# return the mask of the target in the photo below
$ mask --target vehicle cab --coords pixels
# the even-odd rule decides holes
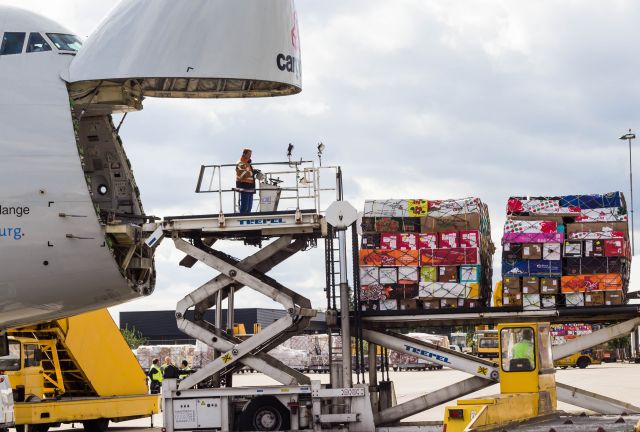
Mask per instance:
[[[9,354],[0,358],[0,370],[8,376],[14,393],[14,398],[16,402],[40,400],[52,391],[46,389],[47,376],[44,372],[42,365],[42,351],[41,346],[42,342],[34,339],[27,339],[10,337],[8,342],[9,344]]]
[[[497,331],[500,373],[500,394],[479,399],[457,400],[457,406],[446,407],[443,432],[461,432],[467,429],[483,428],[496,424],[505,425],[556,411],[557,401],[555,379],[555,371],[552,358],[550,331],[550,325],[546,323],[516,323],[499,325]]]

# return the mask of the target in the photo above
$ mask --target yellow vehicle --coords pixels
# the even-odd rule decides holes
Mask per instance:
[[[552,358],[549,324],[543,323],[518,323],[498,325],[500,380],[500,394],[480,399],[458,400],[456,406],[449,406],[445,408],[444,432],[462,432],[466,430],[483,430],[499,424],[503,430],[509,430],[508,425],[539,416],[549,414],[556,410],[557,404],[556,384]]]
[[[592,350],[586,350],[567,357],[554,361],[554,366],[559,367],[565,369],[569,367],[578,368],[583,369],[592,364],[596,364],[597,365],[602,363],[600,359],[595,358],[592,354]]]
[[[158,411],[159,395],[148,395],[145,375],[107,310],[103,309],[65,319],[52,321],[38,325],[9,330],[9,355],[0,358],[0,370],[7,372],[13,391],[16,429],[20,431],[45,432],[51,427],[73,422],[82,423],[85,429],[94,432],[107,431],[109,421],[121,421],[150,416]]]
[[[474,336],[474,342],[472,352],[472,354],[478,357],[493,360],[497,360],[499,356],[498,330],[476,329]]]

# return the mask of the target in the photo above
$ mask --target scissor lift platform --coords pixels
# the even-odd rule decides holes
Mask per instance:
[[[163,224],[164,228],[183,237],[199,238],[206,237],[223,239],[228,238],[260,237],[265,239],[285,235],[311,235],[317,238],[327,234],[326,222],[314,208],[308,210],[300,210],[265,212],[257,212],[244,214],[230,213],[178,216],[165,217]]]

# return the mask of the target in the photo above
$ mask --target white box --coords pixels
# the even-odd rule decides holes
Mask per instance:
[[[381,284],[396,284],[398,281],[398,267],[379,267],[379,280]]]
[[[561,243],[544,243],[543,246],[542,260],[561,260]]]
[[[555,309],[557,305],[556,296],[554,295],[541,295],[541,304],[542,308],[551,308]]]
[[[524,294],[523,297],[523,309],[526,310],[537,310],[541,309],[541,299],[539,294]]]
[[[408,208],[408,200],[402,200],[390,199],[388,200],[369,200],[365,201],[364,217],[409,217]]]
[[[419,285],[419,297],[448,298],[467,298],[470,290],[468,284],[451,282],[421,282]]]
[[[398,281],[404,281],[419,282],[419,268],[417,267],[400,266],[398,269]]]
[[[368,285],[372,284],[379,283],[379,267],[362,266],[360,269],[360,285]]]
[[[569,293],[565,294],[565,301],[566,307],[582,307],[585,305],[585,301],[583,293]]]

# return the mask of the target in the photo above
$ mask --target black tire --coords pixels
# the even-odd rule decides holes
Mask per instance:
[[[104,432],[108,431],[109,427],[109,419],[95,419],[93,420],[89,420],[82,422],[83,427],[86,432]]]
[[[280,401],[274,397],[270,396],[254,398],[246,407],[240,415],[238,424],[240,431],[286,431],[290,429],[290,411],[284,407]]]
[[[581,357],[577,360],[576,364],[578,368],[583,369],[590,365],[590,361],[589,358],[585,357]]]

